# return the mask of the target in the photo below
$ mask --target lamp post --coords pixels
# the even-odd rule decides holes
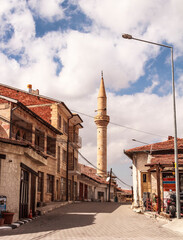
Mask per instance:
[[[174,126],[174,149],[175,167],[175,171],[176,189],[176,202],[177,218],[179,219],[181,218],[180,213],[180,199],[179,182],[179,178],[178,161],[178,157],[177,140],[177,131],[176,114],[176,108],[175,95],[175,91],[174,74],[174,70],[173,53],[173,46],[166,45],[153,42],[145,40],[132,37],[132,35],[127,34],[123,34],[122,37],[126,39],[131,39],[146,43],[155,45],[168,48],[171,49],[171,58],[172,76],[172,88],[173,104],[173,108]]]
[[[131,140],[137,142],[144,144],[149,145],[151,144],[144,142],[134,139]]]

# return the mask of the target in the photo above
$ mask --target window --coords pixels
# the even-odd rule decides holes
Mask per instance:
[[[146,174],[143,174],[143,181],[144,183],[148,180],[146,178]]]
[[[61,128],[61,117],[62,116],[58,115],[58,128]]]
[[[68,196],[70,200],[71,198],[71,180],[68,179]]]
[[[63,122],[63,129],[64,133],[68,134],[68,125],[66,121],[64,119]]]
[[[63,163],[66,163],[67,161],[67,153],[64,149],[63,151],[63,156],[62,157]]]
[[[66,179],[62,177],[61,180],[61,198],[63,201],[66,195]]]
[[[58,150],[57,157],[57,171],[59,174],[60,170],[60,146],[58,146],[57,152]]]
[[[54,176],[47,174],[47,193],[53,193],[53,186]]]
[[[69,170],[74,170],[74,153],[73,152],[69,152],[69,159],[68,166]]]
[[[23,136],[23,140],[26,140],[26,133],[24,133]]]
[[[77,198],[77,182],[74,182],[74,200],[78,199]]]
[[[18,130],[15,137],[16,140],[20,140],[20,131]]]
[[[56,139],[51,137],[47,136],[47,154],[51,155],[55,157],[56,153]]]
[[[41,150],[42,151],[44,151],[44,133],[37,129],[35,129],[35,146]]]

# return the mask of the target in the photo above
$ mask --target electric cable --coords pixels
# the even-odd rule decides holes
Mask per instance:
[[[110,122],[108,123],[119,127],[120,127],[135,131],[143,133],[154,136],[166,138],[168,137],[162,135],[156,134],[142,130],[137,129],[127,126],[112,122]],[[92,116],[81,112],[74,110],[70,110],[77,113],[81,115],[83,115],[87,117],[89,117],[93,119],[94,119],[96,118]]]

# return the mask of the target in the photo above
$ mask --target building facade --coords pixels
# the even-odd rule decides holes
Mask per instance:
[[[166,201],[170,194],[175,193],[175,175],[174,152],[174,137],[169,136],[167,141],[152,144],[134,148],[133,149],[125,150],[124,153],[132,160],[133,174],[133,207],[147,207],[147,198],[150,203],[150,208],[158,211],[158,212],[162,211],[166,209]],[[183,139],[177,139],[178,143],[178,155],[180,182],[180,192],[183,192],[183,162],[182,158],[183,150]]]
[[[78,149],[81,148],[82,143],[79,135],[79,131],[82,127],[82,120],[78,114],[73,114],[64,103],[44,96],[39,95],[39,90],[35,94],[33,90],[29,89],[29,92],[0,84],[0,89],[1,100],[0,109],[0,137],[4,139],[9,139],[10,142],[13,141],[26,144],[34,148],[31,153],[35,155],[34,150],[40,159],[39,152],[45,160],[46,164],[38,164],[38,166],[30,167],[35,173],[35,180],[29,180],[36,182],[35,195],[36,195],[35,206],[40,206],[44,203],[55,201],[75,200],[78,199],[77,192],[77,177],[80,173],[80,169],[78,163]],[[0,154],[5,155],[2,147]],[[31,207],[29,204],[26,215]],[[18,145],[22,150],[24,147]],[[1,194],[6,195],[2,190]],[[7,199],[7,207],[9,207],[8,201]],[[8,143],[8,147],[12,144]],[[20,164],[23,163],[21,159]],[[22,217],[21,214],[18,216]]]

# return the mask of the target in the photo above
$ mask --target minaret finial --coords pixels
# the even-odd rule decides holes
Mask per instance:
[[[103,69],[101,72],[101,78],[103,78]]]

